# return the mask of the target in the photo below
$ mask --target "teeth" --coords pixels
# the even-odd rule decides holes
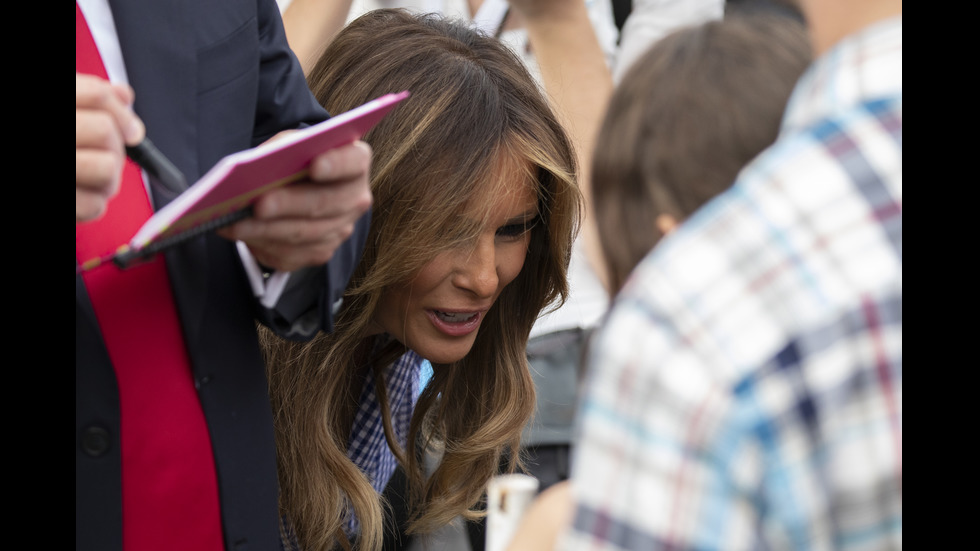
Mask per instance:
[[[477,314],[471,313],[447,313],[439,311],[436,311],[437,316],[448,323],[461,323],[469,320],[473,318]]]

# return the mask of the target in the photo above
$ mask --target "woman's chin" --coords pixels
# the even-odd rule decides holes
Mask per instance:
[[[411,348],[420,356],[434,364],[450,364],[462,360],[472,350],[473,342],[467,339],[467,342],[449,343],[435,343]]]

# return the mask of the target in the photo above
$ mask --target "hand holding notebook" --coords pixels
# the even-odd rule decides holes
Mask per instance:
[[[264,193],[274,188],[305,179],[311,160],[325,151],[351,143],[361,138],[372,128],[398,103],[408,97],[408,91],[384,96],[313,126],[293,132],[257,147],[229,155],[220,161],[199,180],[175,199],[148,219],[128,243],[102,257],[89,260],[76,267],[76,273],[91,269],[110,259],[120,266],[125,267],[196,235],[227,225],[249,215],[252,204]]]

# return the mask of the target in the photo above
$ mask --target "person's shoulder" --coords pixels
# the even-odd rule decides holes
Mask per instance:
[[[747,201],[760,206],[772,205],[772,198],[779,197],[801,209],[815,208],[823,200],[867,199],[867,186],[879,186],[881,194],[895,201],[901,201],[903,103],[901,92],[870,97],[819,116],[812,116],[803,124],[785,123],[777,140],[742,170],[733,188],[744,194]]]
[[[749,365],[772,352],[798,328],[836,311],[843,305],[852,304],[857,295],[901,275],[901,150],[885,148],[840,154],[850,143],[827,144],[810,133],[783,138],[748,166],[732,187],[706,204],[654,248],[635,269],[613,306],[622,338],[655,325],[674,334],[671,339],[704,352],[721,348],[732,362]]]

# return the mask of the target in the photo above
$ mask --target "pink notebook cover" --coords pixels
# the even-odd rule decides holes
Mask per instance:
[[[361,138],[400,102],[409,96],[409,91],[396,94],[388,94],[313,126],[293,132],[279,139],[225,157],[182,194],[149,219],[130,241],[130,249],[138,251],[158,241],[170,238],[238,212],[252,204],[261,194],[269,190],[304,178],[313,158],[327,150],[351,143]]]

